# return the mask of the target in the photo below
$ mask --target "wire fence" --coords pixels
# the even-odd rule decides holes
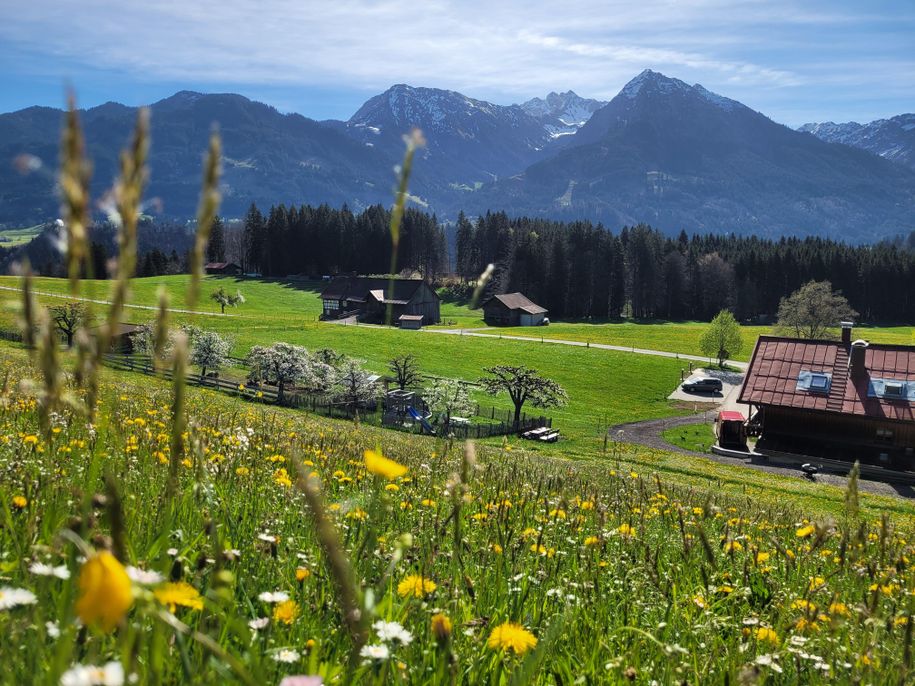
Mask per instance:
[[[290,407],[330,418],[352,420],[357,418],[364,423],[417,433],[426,432],[428,427],[408,415],[392,411],[381,392],[377,398],[354,405],[334,400],[330,395],[312,393],[294,386],[284,388],[281,400],[279,389],[273,385],[244,383],[214,376],[188,372],[185,380],[186,384],[220,391],[248,401]],[[470,414],[477,422],[464,417],[465,422],[451,421],[448,432],[461,439],[476,439],[520,433],[542,427],[552,428],[552,418],[522,414],[516,426],[512,410],[476,404]],[[156,369],[149,356],[111,353],[104,356],[103,361],[109,368],[157,376],[169,380],[174,377],[171,369]],[[244,363],[240,358],[233,358],[233,362]]]

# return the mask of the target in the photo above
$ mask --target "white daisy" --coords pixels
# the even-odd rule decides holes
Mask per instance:
[[[262,617],[248,621],[248,625],[253,631],[257,631],[264,628],[269,624],[270,620],[268,617]]]
[[[273,659],[278,662],[285,663],[292,663],[298,661],[300,658],[300,653],[293,649],[282,649],[274,654]]]
[[[48,621],[46,624],[46,631],[49,637],[55,639],[60,636],[60,630],[59,625],[55,622]]]
[[[160,573],[150,570],[146,570],[132,566],[127,566],[125,570],[129,578],[135,583],[142,585],[155,585],[162,582],[164,578]]]
[[[70,578],[70,572],[66,565],[55,566],[38,562],[34,562],[29,568],[29,571],[33,574],[41,576],[53,576],[57,578],[65,580]]]
[[[289,597],[287,593],[280,591],[274,592],[263,592],[259,594],[258,599],[267,603],[280,603],[289,600]]]
[[[383,642],[393,642],[408,645],[413,639],[412,635],[399,622],[393,622],[377,621],[372,625],[378,635],[379,639]]]
[[[390,653],[388,647],[382,643],[378,645],[367,645],[363,646],[360,652],[360,656],[369,660],[380,661],[388,660]]]
[[[0,610],[7,610],[22,605],[28,605],[37,603],[37,598],[32,592],[27,590],[4,586],[0,588]]]
[[[61,676],[60,686],[122,686],[125,682],[123,666],[118,661],[111,661],[102,666],[82,665],[74,665]]]

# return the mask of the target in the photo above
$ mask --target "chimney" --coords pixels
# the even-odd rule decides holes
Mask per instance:
[[[843,321],[840,323],[841,329],[841,341],[844,346],[848,347],[851,343],[851,335],[853,324],[853,322],[847,321]]]
[[[851,348],[849,360],[849,366],[850,376],[854,379],[858,379],[862,377],[866,374],[865,361],[865,355],[868,345],[867,341],[858,339],[851,344]]]

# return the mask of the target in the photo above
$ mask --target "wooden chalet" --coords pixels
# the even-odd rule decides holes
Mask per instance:
[[[483,302],[484,320],[488,325],[505,326],[536,326],[544,323],[548,310],[534,303],[520,292],[495,295]]]
[[[232,262],[212,262],[204,265],[204,270],[206,274],[223,275],[228,275],[237,276],[242,274],[242,268],[238,265]]]
[[[354,315],[362,322],[385,323],[390,308],[390,323],[399,323],[402,315],[423,317],[418,325],[434,324],[440,322],[440,300],[437,294],[426,281],[419,279],[389,279],[381,277],[339,277],[330,281],[320,295],[323,305],[322,319],[335,319]]]
[[[761,336],[757,343],[738,402],[748,405],[755,414],[749,424],[761,433],[757,449],[764,453],[768,450],[885,465],[898,469],[915,469],[915,346],[872,344],[862,340],[851,341],[851,324],[843,323],[841,341],[814,340]]]

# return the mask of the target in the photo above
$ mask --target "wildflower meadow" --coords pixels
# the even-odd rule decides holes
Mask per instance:
[[[1,344],[0,366],[0,682],[12,684],[281,684],[285,686],[328,684],[911,683],[915,547],[910,516],[865,514],[852,476],[840,516],[800,511],[784,499],[730,494],[666,482],[638,467],[621,446],[600,459],[575,461],[530,453],[507,440],[478,446],[325,419],[185,386],[187,350],[179,334],[168,360],[157,353],[169,336],[167,298],[162,298],[154,334],[154,359],[171,368],[173,382],[103,369],[98,361],[127,294],[134,258],[145,145],[142,120],[134,144],[124,156],[115,200],[122,220],[118,277],[99,340],[77,335],[75,350],[62,354],[46,316],[33,300],[26,270],[22,311],[25,345]],[[72,114],[65,138],[63,175],[73,287],[78,288],[86,202],[80,137]],[[218,197],[218,138],[205,168],[193,288],[199,288],[200,257]]]

